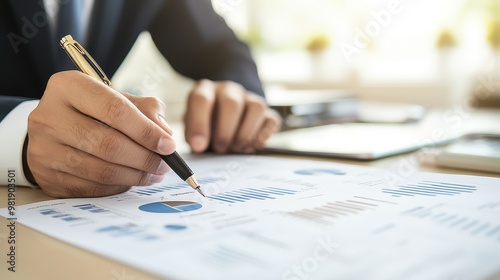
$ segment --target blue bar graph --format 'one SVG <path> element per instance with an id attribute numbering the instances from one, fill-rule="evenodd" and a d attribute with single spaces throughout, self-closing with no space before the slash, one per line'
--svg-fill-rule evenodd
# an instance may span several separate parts
<path id="1" fill-rule="evenodd" d="M 168 185 L 163 185 L 148 187 L 137 187 L 133 188 L 130 192 L 141 195 L 148 196 L 167 191 L 182 189 L 187 188 L 192 188 L 185 182 L 181 182 L 179 183 Z M 206 178 L 201 178 L 197 180 L 200 185 L 209 184 L 209 183 L 213 183 L 224 180 L 224 178 L 219 178 L 215 177 L 215 178 L 208 177 Z"/>
<path id="2" fill-rule="evenodd" d="M 153 195 L 157 193 L 165 192 L 165 191 L 181 189 L 189 187 L 186 183 L 182 182 L 184 183 L 173 184 L 175 185 L 161 186 L 150 187 L 138 188 L 131 190 L 131 192 L 142 195 L 149 196 Z"/>
<path id="3" fill-rule="evenodd" d="M 81 205 L 74 205 L 73 207 L 77 208 L 81 210 L 88 211 L 92 213 L 103 213 L 110 212 L 109 210 L 105 209 L 104 209 L 93 204 L 83 204 Z"/>
<path id="4" fill-rule="evenodd" d="M 40 210 L 40 214 L 45 215 L 49 215 L 58 214 L 59 212 L 55 210 L 51 209 L 42 209 L 44 210 Z"/>
<path id="5" fill-rule="evenodd" d="M 276 197 L 286 195 L 292 195 L 298 192 L 293 190 L 287 189 L 272 187 L 259 188 L 261 189 L 253 188 L 248 188 L 227 192 L 221 193 L 214 195 L 206 196 L 208 198 L 228 203 L 239 203 L 248 201 L 253 200 L 269 200 L 276 199 Z"/>
<path id="6" fill-rule="evenodd" d="M 425 196 L 432 197 L 439 196 L 443 195 L 450 196 L 456 195 L 464 193 L 471 193 L 477 190 L 477 187 L 468 185 L 450 183 L 429 181 L 423 181 L 415 184 L 411 184 L 403 185 L 393 189 L 382 189 L 382 192 L 392 195 L 394 197 L 401 197 L 408 196 L 412 197 L 417 196 Z"/>
<path id="7" fill-rule="evenodd" d="M 205 251 L 203 257 L 211 264 L 216 268 L 221 267 L 221 268 L 225 267 L 229 265 L 237 265 L 241 264 L 250 265 L 260 266 L 262 263 L 262 261 L 250 255 L 243 251 L 236 248 L 232 248 L 224 245 L 216 245 L 216 247 L 211 250 Z"/>
<path id="8" fill-rule="evenodd" d="M 481 219 L 467 217 L 467 216 L 450 213 L 451 209 L 439 207 L 431 207 L 427 208 L 423 207 L 417 207 L 401 212 L 402 215 L 428 220 L 432 222 L 448 229 L 483 238 L 495 238 L 500 241 L 500 223 L 491 223 Z"/>
<path id="9" fill-rule="evenodd" d="M 38 212 L 42 215 L 51 215 L 52 218 L 62 220 L 60 221 L 70 222 L 84 220 L 86 219 L 84 218 L 73 215 L 69 213 L 62 213 L 58 211 L 51 209 L 43 209 L 45 210 L 41 210 Z"/>
<path id="10" fill-rule="evenodd" d="M 145 240 L 151 240 L 158 239 L 158 236 L 149 233 L 147 228 L 131 223 L 119 225 L 112 225 L 100 228 L 96 230 L 97 233 L 108 234 L 114 237 L 131 237 L 136 239 Z"/>

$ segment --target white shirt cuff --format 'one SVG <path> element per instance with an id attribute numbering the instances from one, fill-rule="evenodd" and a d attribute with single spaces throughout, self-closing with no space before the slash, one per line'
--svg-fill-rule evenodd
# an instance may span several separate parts
<path id="1" fill-rule="evenodd" d="M 33 100 L 29 101 L 26 101 L 20 104 L 9 113 L 0 123 L 0 185 L 7 185 L 13 182 L 8 180 L 9 178 L 15 177 L 15 186 L 24 186 L 37 187 L 29 182 L 26 177 L 24 172 L 22 160 L 23 148 L 24 143 L 27 133 L 27 122 L 29 114 L 35 109 L 38 104 L 39 100 Z"/>

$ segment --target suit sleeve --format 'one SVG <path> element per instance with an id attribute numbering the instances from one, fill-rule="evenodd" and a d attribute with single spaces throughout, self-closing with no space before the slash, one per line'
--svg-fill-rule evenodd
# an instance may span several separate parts
<path id="1" fill-rule="evenodd" d="M 38 105 L 38 100 L 32 100 L 16 97 L 0 96 L 0 156 L 0 186 L 7 185 L 9 176 L 15 176 L 15 186 L 27 186 L 36 187 L 26 177 L 24 173 L 23 162 L 23 148 L 27 133 L 27 120 L 30 113 Z"/>
<path id="2" fill-rule="evenodd" d="M 239 40 L 221 17 L 215 13 L 210 0 L 172 0 L 167 2 L 158 13 L 149 30 L 155 43 L 160 51 L 166 58 L 175 70 L 184 75 L 197 80 L 204 78 L 214 80 L 230 80 L 241 84 L 248 90 L 264 96 L 264 94 L 255 63 L 252 58 L 248 46 Z"/>

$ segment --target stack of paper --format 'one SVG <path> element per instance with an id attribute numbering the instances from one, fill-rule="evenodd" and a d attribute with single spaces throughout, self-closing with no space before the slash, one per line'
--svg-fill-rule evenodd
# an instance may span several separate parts
<path id="1" fill-rule="evenodd" d="M 204 199 L 172 173 L 162 183 L 149 187 L 135 187 L 127 193 L 96 199 L 73 199 L 48 201 L 22 206 L 17 209 L 18 222 L 54 237 L 162 277 L 177 279 L 482 279 L 500 273 L 500 179 L 468 176 L 418 173 L 406 174 L 377 169 L 321 162 L 272 158 L 256 156 L 222 156 L 214 157 L 189 158 L 189 162 L 208 197 Z M 1 213 L 6 217 L 7 213 L 4 208 Z"/>

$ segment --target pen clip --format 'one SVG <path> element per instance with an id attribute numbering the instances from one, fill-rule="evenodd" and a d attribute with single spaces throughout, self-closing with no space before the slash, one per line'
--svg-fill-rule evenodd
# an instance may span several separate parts
<path id="1" fill-rule="evenodd" d="M 91 56 L 77 41 L 73 39 L 71 35 L 65 35 L 60 41 L 61 46 L 66 52 L 70 57 L 73 62 L 82 72 L 100 80 L 106 84 L 106 85 L 111 86 L 111 82 L 97 63 Z"/>

